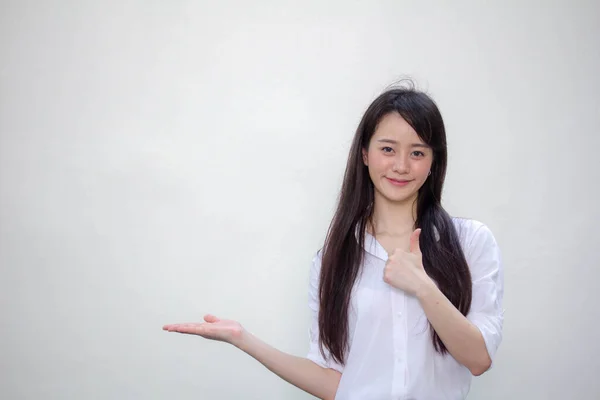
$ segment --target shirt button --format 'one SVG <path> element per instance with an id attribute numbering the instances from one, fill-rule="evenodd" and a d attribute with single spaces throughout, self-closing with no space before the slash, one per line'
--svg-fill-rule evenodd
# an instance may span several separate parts
<path id="1" fill-rule="evenodd" d="M 400 317 L 402 316 L 402 312 L 397 312 L 397 316 Z"/>

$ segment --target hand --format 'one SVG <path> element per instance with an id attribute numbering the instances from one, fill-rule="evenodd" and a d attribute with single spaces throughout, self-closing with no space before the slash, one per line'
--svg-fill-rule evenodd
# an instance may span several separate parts
<path id="1" fill-rule="evenodd" d="M 414 296 L 426 285 L 432 282 L 424 269 L 422 262 L 422 255 L 419 244 L 419 237 L 422 229 L 417 229 L 411 234 L 410 241 L 410 251 L 407 252 L 401 249 L 394 250 L 389 256 L 385 266 L 383 280 L 387 283 Z"/>
<path id="2" fill-rule="evenodd" d="M 215 316 L 209 314 L 204 317 L 204 323 L 193 323 L 173 324 L 165 325 L 162 329 L 171 332 L 176 332 L 186 334 L 197 335 L 208 339 L 220 341 L 232 344 L 237 346 L 242 340 L 244 329 L 238 321 L 228 320 L 221 320 Z"/>

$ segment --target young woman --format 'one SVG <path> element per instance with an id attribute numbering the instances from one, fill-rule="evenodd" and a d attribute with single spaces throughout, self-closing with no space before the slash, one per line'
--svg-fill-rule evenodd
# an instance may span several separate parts
<path id="1" fill-rule="evenodd" d="M 163 329 L 227 342 L 247 353 L 283 379 L 318 398 L 352 400 L 411 399 L 423 400 L 464 399 L 467 395 L 473 375 L 480 375 L 489 369 L 502 338 L 503 314 L 503 272 L 499 248 L 490 230 L 481 222 L 450 217 L 440 204 L 447 164 L 446 134 L 442 117 L 435 103 L 425 94 L 410 87 L 399 87 L 383 92 L 367 109 L 359 125 L 351 148 L 338 206 L 323 247 L 315 256 L 310 274 L 310 307 L 313 317 L 310 348 L 307 358 L 296 357 L 276 350 L 248 332 L 237 322 L 206 315 L 203 323 L 165 325 Z"/>

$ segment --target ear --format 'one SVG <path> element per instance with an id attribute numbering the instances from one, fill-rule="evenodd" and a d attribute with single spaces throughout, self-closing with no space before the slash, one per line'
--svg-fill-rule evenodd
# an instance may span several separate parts
<path id="1" fill-rule="evenodd" d="M 362 154 L 363 162 L 365 166 L 368 166 L 368 153 L 366 149 L 364 147 L 362 150 Z"/>

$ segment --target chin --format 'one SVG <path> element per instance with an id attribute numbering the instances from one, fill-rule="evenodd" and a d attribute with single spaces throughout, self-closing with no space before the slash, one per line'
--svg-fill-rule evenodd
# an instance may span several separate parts
<path id="1" fill-rule="evenodd" d="M 394 198 L 390 199 L 391 202 L 396 203 L 403 203 L 412 202 L 414 199 L 414 197 L 402 197 L 400 198 Z"/>
<path id="2" fill-rule="evenodd" d="M 394 186 L 390 187 L 387 185 L 383 185 L 375 188 L 378 195 L 384 199 L 388 202 L 395 203 L 402 203 L 412 201 L 417 197 L 418 193 L 413 190 L 414 189 L 409 187 L 399 188 Z"/>
<path id="3" fill-rule="evenodd" d="M 394 203 L 403 203 L 414 200 L 416 198 L 415 193 L 403 194 L 386 193 L 382 193 L 383 197 L 388 201 Z"/>

